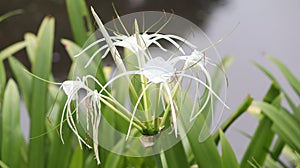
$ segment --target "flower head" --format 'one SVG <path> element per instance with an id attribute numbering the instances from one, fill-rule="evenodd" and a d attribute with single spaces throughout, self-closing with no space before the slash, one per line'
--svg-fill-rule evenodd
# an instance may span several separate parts
<path id="1" fill-rule="evenodd" d="M 85 144 L 88 148 L 92 147 L 88 144 L 87 144 L 83 137 L 79 133 L 76 124 L 79 120 L 79 112 L 83 112 L 80 109 L 80 105 L 84 105 L 85 112 L 87 123 L 91 123 L 92 127 L 92 131 L 94 143 L 94 149 L 96 157 L 97 162 L 100 163 L 98 151 L 98 128 L 100 124 L 101 116 L 101 109 L 100 96 L 96 90 L 91 90 L 88 85 L 88 80 L 89 78 L 94 80 L 94 78 L 90 76 L 88 76 L 81 78 L 83 79 L 78 78 L 74 81 L 70 80 L 63 82 L 61 87 L 62 87 L 64 91 L 67 96 L 67 99 L 64 106 L 61 119 L 60 128 L 60 134 L 62 142 L 64 142 L 62 136 L 62 124 L 65 117 L 69 127 L 73 132 L 76 136 L 81 147 L 82 147 L 81 143 Z M 76 113 L 76 121 L 72 118 L 73 113 Z M 71 103 L 75 100 L 75 106 L 73 109 Z M 87 124 L 87 130 L 89 130 L 89 124 Z"/>
<path id="2" fill-rule="evenodd" d="M 119 22 L 126 33 L 124 34 L 105 28 L 100 19 L 92 8 L 92 12 L 98 25 L 103 37 L 91 43 L 79 53 L 75 57 L 81 62 L 80 55 L 96 46 L 97 48 L 90 56 L 84 67 L 90 66 L 100 52 L 104 52 L 101 57 L 104 58 L 110 53 L 116 65 L 118 72 L 109 79 L 106 83 L 102 84 L 92 75 L 88 75 L 81 77 L 77 77 L 76 80 L 66 81 L 61 85 L 68 98 L 65 104 L 62 116 L 61 125 L 65 117 L 69 126 L 77 137 L 80 144 L 83 143 L 91 148 L 83 139 L 79 134 L 74 120 L 71 114 L 76 113 L 76 119 L 78 123 L 79 113 L 85 113 L 87 130 L 91 130 L 92 134 L 90 134 L 94 142 L 94 150 L 98 163 L 100 163 L 97 145 L 99 141 L 98 133 L 102 114 L 103 106 L 107 107 L 110 113 L 117 115 L 123 119 L 128 125 L 126 136 L 126 141 L 135 135 L 137 131 L 141 134 L 141 139 L 161 133 L 167 127 L 171 128 L 174 133 L 176 138 L 180 136 L 181 129 L 180 126 L 181 122 L 180 113 L 186 113 L 191 123 L 209 106 L 213 106 L 214 100 L 217 99 L 223 106 L 227 107 L 225 103 L 213 89 L 213 81 L 207 67 L 211 65 L 217 67 L 205 53 L 210 47 L 200 50 L 186 39 L 178 35 L 165 33 L 160 32 L 166 24 L 153 33 L 148 30 L 140 32 L 137 20 L 134 20 L 134 32 L 130 35 L 119 17 L 118 18 Z M 130 97 L 127 101 L 123 101 L 114 96 L 114 86 L 119 80 L 125 78 L 122 84 L 118 86 L 122 88 Z M 129 50 L 134 57 L 134 65 L 130 65 L 125 58 L 130 56 L 120 54 L 119 49 L 124 49 Z M 190 106 L 189 110 L 179 110 L 184 106 L 182 102 L 186 98 L 189 102 Z M 155 145 L 154 138 L 151 143 L 147 143 L 147 147 Z M 97 87 L 90 87 L 90 83 L 96 84 Z M 154 52 L 153 47 L 160 52 Z M 75 107 L 73 107 L 71 102 L 75 102 Z M 214 113 L 213 107 L 211 107 L 212 114 Z M 111 35 L 107 32 L 111 30 Z M 169 120 L 170 124 L 166 124 Z"/>

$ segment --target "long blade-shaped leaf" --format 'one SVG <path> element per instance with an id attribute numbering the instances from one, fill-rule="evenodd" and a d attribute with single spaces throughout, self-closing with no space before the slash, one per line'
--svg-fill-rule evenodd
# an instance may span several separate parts
<path id="1" fill-rule="evenodd" d="M 179 142 L 171 148 L 169 150 L 165 151 L 165 156 L 168 167 L 177 168 L 189 167 L 188 161 L 186 156 L 185 153 L 183 146 L 182 141 Z M 174 136 L 174 134 L 173 134 L 169 136 Z"/>
<path id="2" fill-rule="evenodd" d="M 204 142 L 199 143 L 199 134 L 200 132 L 206 126 L 205 121 L 205 120 L 202 115 L 198 115 L 200 116 L 196 119 L 194 124 L 188 134 L 188 138 L 195 160 L 197 163 L 199 167 L 222 167 L 222 162 L 215 143 L 212 137 L 207 138 Z M 222 60 L 221 68 L 223 68 L 222 71 L 218 70 L 213 75 L 213 81 L 214 85 L 213 87 L 214 91 L 219 92 L 223 82 L 224 82 L 224 78 L 225 72 L 233 61 L 233 57 L 227 57 Z"/>
<path id="3" fill-rule="evenodd" d="M 207 138 L 204 142 L 200 143 L 199 142 L 199 133 L 201 129 L 202 131 L 204 120 L 202 116 L 203 115 L 199 115 L 190 131 L 187 135 L 188 135 L 189 142 L 191 146 L 195 159 L 199 167 L 208 168 L 212 167 L 210 168 L 222 167 L 222 164 L 221 159 L 216 146 L 212 137 Z"/>
<path id="4" fill-rule="evenodd" d="M 3 62 L 4 61 L 0 61 L 0 106 L 2 102 L 2 97 L 4 93 L 4 91 L 6 80 L 6 73 L 5 68 Z M 1 110 L 1 105 L 0 108 Z"/>
<path id="5" fill-rule="evenodd" d="M 270 72 L 261 65 L 255 62 L 253 63 L 268 77 L 271 81 L 272 79 L 273 84 L 277 86 L 277 87 L 281 87 L 279 83 L 276 79 L 271 73 L 272 72 Z M 296 116 L 300 116 L 300 112 L 297 108 L 295 104 L 286 92 L 281 88 L 281 91 L 284 93 L 288 103 L 289 104 L 293 111 L 296 115 Z"/>
<path id="6" fill-rule="evenodd" d="M 28 109 L 30 105 L 31 101 L 31 80 L 32 79 L 30 75 L 29 75 L 23 70 L 27 68 L 15 58 L 14 57 L 10 57 L 9 59 L 9 63 L 12 70 L 13 74 L 16 79 L 17 83 L 18 81 L 18 86 L 20 90 L 22 97 L 23 101 L 24 101 L 27 108 Z"/>
<path id="7" fill-rule="evenodd" d="M 69 168 L 81 168 L 83 165 L 83 153 L 82 148 L 81 150 L 79 146 L 78 145 L 74 152 L 71 160 Z"/>
<path id="8" fill-rule="evenodd" d="M 35 55 L 35 52 L 37 44 L 37 39 L 36 35 L 35 35 L 31 33 L 26 33 L 24 37 L 24 38 L 26 42 L 26 48 L 27 54 L 31 64 L 33 63 Z"/>
<path id="9" fill-rule="evenodd" d="M 26 46 L 26 42 L 25 41 L 21 41 L 21 42 L 14 43 L 14 44 L 6 48 L 1 51 L 0 52 L 0 61 L 3 60 L 12 55 L 18 51 L 22 49 Z"/>
<path id="10" fill-rule="evenodd" d="M 300 151 L 300 140 L 299 142 L 300 136 L 300 124 L 289 112 L 285 111 L 282 109 L 277 109 L 273 106 L 267 103 L 261 102 L 256 102 L 252 105 L 261 109 L 264 114 L 273 121 L 274 125 L 274 127 L 273 131 L 277 133 L 282 139 L 299 153 Z"/>
<path id="11" fill-rule="evenodd" d="M 264 162 L 266 158 L 268 150 L 269 149 L 273 139 L 274 135 L 274 134 L 271 129 L 272 125 L 272 121 L 267 117 L 264 116 L 260 122 L 252 138 L 242 159 L 241 163 L 241 167 L 250 167 L 252 166 L 248 163 L 254 161 L 258 163 L 259 165 L 263 165 Z M 265 102 L 271 103 L 275 98 L 279 96 L 280 92 L 278 88 L 274 85 L 271 85 L 271 87 L 266 95 L 264 99 Z"/>
<path id="12" fill-rule="evenodd" d="M 39 43 L 37 45 L 36 52 L 32 66 L 32 73 L 44 79 L 49 79 L 51 68 L 52 59 L 52 55 L 54 36 L 54 19 L 50 17 L 46 17 L 43 21 L 39 30 L 37 38 Z M 47 110 L 47 96 L 48 84 L 33 77 L 32 82 L 31 98 L 30 115 L 30 136 L 33 137 L 41 135 L 45 132 L 45 122 Z M 30 139 L 29 150 L 29 167 L 37 168 L 45 166 L 45 137 L 43 136 L 36 139 Z"/>
<path id="13" fill-rule="evenodd" d="M 84 0 L 66 0 L 67 7 L 69 18 L 71 25 L 73 35 L 77 44 L 79 44 L 81 47 L 85 43 L 88 37 L 89 33 L 93 32 L 92 31 L 92 26 L 90 17 Z"/>
<path id="14" fill-rule="evenodd" d="M 221 125 L 220 130 L 221 128 L 222 132 L 224 132 L 228 129 L 231 124 L 245 112 L 251 104 L 253 100 L 253 98 L 249 96 L 247 96 L 243 102 L 241 104 L 236 111 L 232 113 L 232 115 Z M 214 138 L 217 145 L 218 142 L 220 137 L 219 134 L 220 131 L 214 134 Z"/>
<path id="15" fill-rule="evenodd" d="M 220 129 L 219 133 L 220 131 L 220 136 L 222 148 L 222 158 L 223 168 L 239 168 L 239 166 L 236 156 L 235 158 L 235 153 L 234 153 L 232 148 L 229 142 L 225 136 L 225 135 Z"/>
<path id="16" fill-rule="evenodd" d="M 55 86 L 49 86 L 49 101 L 48 109 L 50 109 L 48 116 L 47 116 L 50 122 L 47 122 L 48 124 L 47 130 L 50 131 L 48 134 L 50 141 L 48 158 L 47 163 L 47 167 L 49 168 L 54 167 L 67 168 L 69 164 L 70 159 L 72 155 L 72 142 L 71 142 L 73 135 L 67 124 L 63 124 L 63 133 L 65 140 L 67 140 L 65 144 L 62 143 L 58 131 L 58 127 L 60 123 L 60 120 L 64 106 L 65 99 L 66 99 L 64 95 L 58 95 L 59 89 Z"/>
<path id="17" fill-rule="evenodd" d="M 277 59 L 269 55 L 267 55 L 267 59 L 268 58 L 279 68 L 294 90 L 298 95 L 300 98 L 300 82 L 292 73 L 286 66 Z"/>
<path id="18" fill-rule="evenodd" d="M 72 61 L 76 60 L 75 59 L 75 57 L 74 56 L 80 52 L 82 48 L 78 46 L 78 45 L 71 41 L 66 39 L 62 39 L 61 42 L 65 47 L 66 51 L 67 51 L 69 56 Z M 86 55 L 83 55 L 80 57 L 84 56 Z"/>
<path id="19" fill-rule="evenodd" d="M 3 114 L 1 123 L 3 124 L 1 132 L 3 137 L 1 147 L 2 151 L 1 152 L 1 157 L 2 161 L 10 167 L 20 167 L 22 162 L 21 157 L 21 152 L 24 148 L 24 141 L 25 141 L 21 131 L 20 124 L 20 106 L 19 95 L 16 83 L 12 80 L 9 80 L 4 94 L 3 109 Z"/>
<path id="20" fill-rule="evenodd" d="M 16 9 L 18 10 L 9 11 L 11 12 L 5 13 L 5 14 L 0 16 L 0 22 L 1 22 L 6 19 L 12 16 L 20 14 L 24 11 L 20 9 Z"/>
<path id="21" fill-rule="evenodd" d="M 2 109 L 3 97 L 6 81 L 6 74 L 3 62 L 1 60 L 0 62 L 0 121 L 1 121 L 2 115 Z M 0 131 L 0 144 L 2 144 L 1 141 L 2 143 L 2 131 Z M 2 122 L 0 122 L 0 130 L 2 130 L 2 124 L 1 124 Z M 0 157 L 1 155 L 1 145 L 0 146 Z"/>

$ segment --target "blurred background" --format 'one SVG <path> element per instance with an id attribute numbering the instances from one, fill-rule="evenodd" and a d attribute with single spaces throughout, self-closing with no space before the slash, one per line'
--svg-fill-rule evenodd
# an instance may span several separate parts
<path id="1" fill-rule="evenodd" d="M 236 109 L 245 97 L 249 94 L 257 100 L 261 99 L 268 89 L 270 82 L 252 63 L 252 61 L 258 62 L 273 72 L 281 82 L 283 77 L 270 61 L 263 57 L 265 53 L 270 54 L 279 59 L 290 68 L 297 78 L 300 78 L 300 60 L 299 56 L 300 42 L 300 1 L 296 0 L 289 0 L 285 1 L 279 0 L 254 0 L 250 1 L 242 0 L 189 0 L 185 1 L 181 0 L 126 0 L 114 1 L 87 0 L 86 2 L 89 6 L 93 6 L 105 23 L 112 19 L 114 15 L 112 6 L 112 2 L 114 3 L 120 15 L 124 15 L 133 12 L 150 10 L 151 11 L 163 11 L 172 12 L 193 22 L 203 29 L 213 41 L 216 41 L 231 31 L 239 23 L 237 29 L 224 41 L 218 45 L 219 52 L 223 56 L 229 55 L 235 57 L 235 62 L 230 68 L 227 74 L 229 81 L 227 104 L 230 106 L 231 110 L 225 111 L 224 118 L 230 115 L 231 112 Z M 0 15 L 16 9 L 22 9 L 23 13 L 3 21 L 0 26 L 0 48 L 2 49 L 11 44 L 22 40 L 25 32 L 36 32 L 43 18 L 48 15 L 54 16 L 56 21 L 55 28 L 55 45 L 53 57 L 53 69 L 56 79 L 61 81 L 65 79 L 69 70 L 70 61 L 60 41 L 61 38 L 73 39 L 67 14 L 66 6 L 64 0 L 46 0 L 42 1 L 38 0 L 2 0 L 0 3 Z M 238 132 L 238 129 L 252 134 L 257 124 L 257 120 L 249 114 L 244 114 L 230 129 L 226 134 L 232 145 L 238 157 L 242 155 L 250 140 Z M 22 128 L 26 138 L 29 136 L 29 123 L 26 112 L 21 113 L 22 123 Z M 25 64 L 29 65 L 24 53 L 20 52 L 15 56 Z M 287 87 L 286 87 L 288 93 L 295 94 Z M 300 101 L 299 98 L 294 95 L 294 99 Z M 283 81 L 282 85 L 287 86 Z"/>

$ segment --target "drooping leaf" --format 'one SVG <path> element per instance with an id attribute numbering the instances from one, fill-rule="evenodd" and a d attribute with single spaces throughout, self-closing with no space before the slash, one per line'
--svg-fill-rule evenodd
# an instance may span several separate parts
<path id="1" fill-rule="evenodd" d="M 24 11 L 20 9 L 16 9 L 18 10 L 15 10 L 8 12 L 3 15 L 0 16 L 0 22 L 1 22 L 6 19 L 13 16 L 20 14 Z"/>
<path id="2" fill-rule="evenodd" d="M 300 140 L 299 142 L 300 136 L 300 132 L 299 127 L 300 129 L 300 124 L 289 112 L 284 110 L 285 109 L 278 109 L 271 105 L 267 103 L 261 102 L 254 102 L 253 105 L 261 109 L 264 114 L 269 118 L 271 119 L 274 124 L 273 129 L 273 131 L 277 133 L 279 136 L 281 138 L 289 145 L 298 152 L 300 152 Z"/>
<path id="3" fill-rule="evenodd" d="M 23 135 L 21 131 L 20 122 L 20 105 L 18 89 L 16 83 L 11 79 L 9 81 L 5 90 L 3 103 L 2 122 L 1 120 L 2 125 L 2 129 L 1 131 L 4 138 L 2 139 L 1 150 L 1 160 L 10 167 L 18 167 L 22 166 L 22 156 L 21 158 L 22 151 L 25 147 L 25 141 Z"/>
<path id="4" fill-rule="evenodd" d="M 300 82 L 286 66 L 277 59 L 276 58 L 271 56 L 272 55 L 267 55 L 267 59 L 268 58 L 279 68 L 294 90 L 298 95 L 300 98 Z"/>
<path id="5" fill-rule="evenodd" d="M 20 41 L 22 42 L 18 42 L 11 45 L 1 51 L 0 52 L 0 61 L 1 61 L 7 58 L 12 55 L 18 51 L 22 49 L 26 46 L 26 42 L 24 41 Z"/>
<path id="6" fill-rule="evenodd" d="M 281 88 L 281 91 L 284 93 L 288 103 L 292 109 L 296 116 L 300 116 L 300 113 L 295 104 L 289 96 L 284 90 L 285 89 L 282 89 L 278 81 L 276 79 L 272 74 L 271 72 L 270 72 L 265 68 L 261 65 L 255 62 L 253 63 L 270 79 L 274 84 L 275 85 L 280 88 Z"/>

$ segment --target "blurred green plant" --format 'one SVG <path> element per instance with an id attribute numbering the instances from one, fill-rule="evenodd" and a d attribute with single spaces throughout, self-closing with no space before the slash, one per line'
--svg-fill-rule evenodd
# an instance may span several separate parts
<path id="1" fill-rule="evenodd" d="M 76 137 L 68 127 L 64 125 L 63 131 L 65 144 L 61 142 L 58 130 L 66 96 L 58 94 L 59 88 L 51 84 L 46 83 L 28 74 L 24 69 L 46 80 L 54 80 L 51 71 L 51 64 L 54 35 L 54 18 L 46 17 L 43 21 L 37 34 L 28 33 L 24 34 L 24 41 L 18 42 L 0 51 L 0 167 L 50 167 L 98 167 L 94 158 L 93 151 L 86 148 L 81 149 L 76 141 Z M 299 166 L 300 140 L 300 104 L 291 98 L 272 74 L 260 64 L 255 63 L 257 67 L 269 77 L 273 83 L 262 101 L 253 101 L 251 97 L 245 98 L 240 107 L 221 125 L 220 130 L 203 142 L 198 142 L 199 132 L 203 126 L 203 115 L 198 116 L 195 123 L 184 139 L 168 150 L 154 156 L 142 157 L 130 157 L 117 155 L 99 146 L 101 161 L 100 167 L 219 167 L 227 168 L 238 167 L 289 167 L 280 158 L 281 154 L 285 154 L 294 166 Z M 65 39 L 61 40 L 72 61 L 74 56 L 82 50 L 81 46 L 93 29 L 84 0 L 67 0 L 68 13 L 70 18 L 75 42 Z M 240 163 L 237 159 L 230 144 L 224 134 L 232 124 L 247 110 L 258 117 L 259 123 L 255 132 L 251 137 L 248 147 Z M 268 55 L 267 57 L 279 68 L 299 98 L 300 96 L 300 81 L 277 59 Z M 20 96 L 26 107 L 30 118 L 30 141 L 26 142 L 20 128 Z M 29 70 L 11 55 L 25 48 L 32 68 Z M 14 79 L 7 79 L 4 64 L 7 58 L 14 77 Z M 233 57 L 225 57 L 222 63 L 226 69 L 231 65 Z M 70 70 L 69 79 L 73 78 L 75 64 L 73 63 Z M 281 103 L 283 99 L 287 100 L 289 107 L 284 107 Z M 213 82 L 218 83 L 218 74 L 214 74 Z M 97 69 L 104 75 L 104 68 Z M 221 154 L 217 147 L 220 141 Z M 86 139 L 92 140 L 87 134 Z M 0 18 L 6 18 L 9 14 Z"/>

